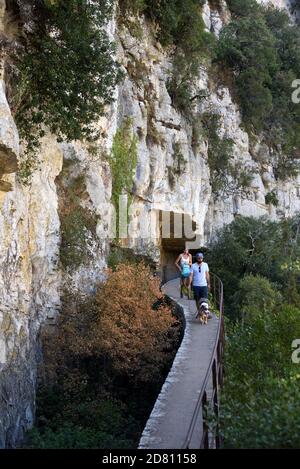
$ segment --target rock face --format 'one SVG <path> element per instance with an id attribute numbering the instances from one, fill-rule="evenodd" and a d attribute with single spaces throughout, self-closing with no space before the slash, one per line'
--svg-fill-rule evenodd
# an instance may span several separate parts
<path id="1" fill-rule="evenodd" d="M 155 42 L 150 28 L 143 19 L 138 19 L 141 33 L 136 37 L 124 26 L 110 25 L 118 45 L 118 58 L 127 76 L 116 92 L 116 101 L 99 122 L 103 137 L 99 143 L 96 156 L 80 143 L 65 143 L 58 145 L 54 136 L 48 135 L 43 140 L 40 153 L 41 165 L 34 175 L 30 187 L 24 187 L 16 176 L 19 148 L 18 133 L 6 100 L 4 82 L 0 82 L 0 358 L 0 447 L 15 447 L 22 439 L 24 431 L 31 426 L 34 418 L 37 365 L 40 359 L 39 336 L 41 324 L 52 324 L 60 308 L 62 286 L 89 293 L 103 274 L 109 246 L 113 210 L 111 205 L 112 181 L 109 165 L 104 155 L 110 153 L 115 131 L 127 117 L 132 118 L 133 131 L 138 137 L 138 160 L 136 169 L 129 239 L 126 243 L 140 252 L 148 253 L 159 262 L 160 254 L 160 212 L 185 214 L 196 223 L 197 247 L 212 237 L 218 228 L 232 221 L 237 214 L 258 216 L 267 215 L 274 219 L 291 215 L 300 210 L 300 179 L 277 184 L 270 163 L 269 149 L 258 142 L 249 142 L 249 136 L 242 130 L 240 113 L 227 88 L 212 86 L 206 71 L 199 71 L 198 89 L 206 92 L 206 98 L 195 104 L 197 112 L 214 112 L 220 116 L 222 134 L 234 141 L 235 160 L 251 170 L 254 176 L 246 198 L 236 194 L 215 200 L 212 193 L 207 156 L 208 142 L 202 139 L 195 145 L 192 126 L 173 106 L 167 90 L 168 75 L 172 65 L 168 54 Z M 80 265 L 62 267 L 61 228 L 65 222 L 68 193 L 79 180 L 83 186 L 77 190 L 78 206 L 95 219 L 95 234 L 87 233 L 86 244 L 89 254 Z M 204 8 L 205 25 L 217 35 L 229 14 L 224 1 L 222 13 L 212 10 L 207 2 Z M 265 195 L 273 191 L 277 192 L 278 206 L 265 205 Z M 274 5 L 290 7 L 292 2 L 274 1 Z"/>
<path id="2" fill-rule="evenodd" d="M 270 162 L 270 153 L 268 148 L 258 142 L 251 142 L 248 135 L 241 127 L 241 116 L 238 108 L 232 99 L 229 89 L 212 84 L 205 71 L 199 72 L 198 92 L 205 91 L 207 96 L 197 104 L 195 111 L 215 113 L 220 116 L 221 131 L 224 136 L 233 140 L 235 160 L 254 175 L 246 197 L 238 193 L 214 200 L 209 181 L 210 177 L 207 159 L 208 142 L 202 139 L 196 147 L 193 144 L 193 128 L 186 119 L 173 108 L 167 89 L 168 74 L 172 66 L 167 54 L 154 42 L 146 25 L 141 21 L 142 38 L 135 38 L 125 27 L 118 30 L 119 46 L 119 58 L 125 69 L 128 77 L 120 88 L 118 99 L 118 123 L 127 116 L 132 117 L 135 131 L 139 136 L 138 164 L 136 173 L 133 230 L 137 239 L 136 244 L 140 245 L 141 231 L 138 226 L 149 227 L 151 210 L 167 212 L 172 211 L 189 215 L 197 223 L 198 245 L 205 243 L 215 232 L 217 228 L 232 221 L 237 214 L 253 216 L 267 215 L 274 219 L 291 215 L 300 209 L 300 179 L 284 183 L 276 182 Z M 204 7 L 204 18 L 206 26 L 218 33 L 222 25 L 229 17 L 228 11 L 225 7 L 220 11 L 211 10 L 207 1 Z M 265 196 L 274 190 L 278 199 L 277 207 L 265 203 Z M 183 157 L 180 171 L 173 178 L 176 165 L 176 145 Z M 150 245 L 157 244 L 160 235 L 158 226 L 153 231 Z M 290 2 L 274 2 L 275 6 L 290 7 Z M 135 221 L 135 217 L 141 217 L 143 223 Z"/>
<path id="3" fill-rule="evenodd" d="M 38 352 L 39 354 L 37 341 L 41 323 L 53 317 L 59 309 L 60 299 L 59 293 L 60 275 L 57 269 L 59 238 L 59 221 L 57 210 L 56 188 L 54 182 L 55 177 L 61 171 L 62 157 L 60 149 L 46 141 L 42 154 L 43 160 L 40 171 L 34 177 L 31 188 L 22 188 L 15 179 L 15 175 L 10 176 L 12 190 L 3 194 L 0 217 L 0 295 L 1 299 L 0 312 L 0 428 L 0 447 L 15 446 L 23 435 L 23 431 L 31 426 L 33 422 Z"/>

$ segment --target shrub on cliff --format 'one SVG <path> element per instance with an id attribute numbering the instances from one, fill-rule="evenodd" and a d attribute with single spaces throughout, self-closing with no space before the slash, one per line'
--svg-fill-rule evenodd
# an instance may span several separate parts
<path id="1" fill-rule="evenodd" d="M 136 446 L 149 415 L 174 358 L 179 341 L 178 321 L 172 314 L 171 308 L 164 303 L 158 279 L 153 277 L 152 270 L 143 263 L 133 265 L 128 263 L 116 266 L 114 271 L 108 270 L 106 282 L 100 285 L 95 297 L 87 298 L 65 294 L 63 309 L 55 333 L 51 332 L 44 335 L 44 384 L 40 386 L 37 398 L 37 427 L 29 434 L 27 446 L 39 448 L 132 448 Z"/>
<path id="2" fill-rule="evenodd" d="M 158 379 L 173 353 L 174 345 L 178 337 L 177 320 L 172 316 L 170 307 L 162 303 L 163 297 L 159 287 L 161 281 L 154 277 L 150 268 L 141 263 L 137 265 L 121 264 L 113 271 L 108 271 L 106 282 L 100 285 L 95 298 L 87 302 L 73 302 L 71 297 L 66 304 L 64 313 L 61 317 L 58 336 L 53 340 L 52 336 L 47 349 L 47 362 L 55 367 L 64 369 L 69 363 L 87 360 L 92 361 L 100 370 L 103 365 L 106 373 L 114 378 L 118 377 L 125 377 L 130 383 L 149 382 Z M 153 305 L 160 302 L 159 306 L 153 309 Z"/>
<path id="3" fill-rule="evenodd" d="M 250 15 L 251 14 L 256 13 L 259 11 L 260 7 L 256 0 L 227 0 L 227 3 L 230 10 L 233 15 L 240 17 L 245 17 Z"/>
<path id="4" fill-rule="evenodd" d="M 233 20 L 222 30 L 216 51 L 217 62 L 231 70 L 234 88 L 241 107 L 244 125 L 248 131 L 259 133 L 263 130 L 267 142 L 275 151 L 277 157 L 273 162 L 275 178 L 284 180 L 295 176 L 299 170 L 299 154 L 300 144 L 299 140 L 300 106 L 292 102 L 292 82 L 299 77 L 300 69 L 300 33 L 299 28 L 291 24 L 286 13 L 271 7 L 262 7 L 252 0 L 243 1 L 239 0 L 230 0 L 229 5 L 233 13 Z"/>
<path id="5" fill-rule="evenodd" d="M 156 37 L 164 47 L 173 46 L 174 62 L 173 72 L 171 75 L 167 85 L 174 106 L 184 114 L 189 117 L 193 93 L 201 62 L 210 55 L 214 45 L 214 39 L 213 35 L 206 31 L 202 15 L 202 7 L 206 1 L 202 0 L 185 0 L 184 6 L 182 0 L 162 0 L 158 2 L 155 0 L 137 0 L 130 2 L 127 0 L 121 0 L 120 5 L 123 12 L 130 11 L 135 14 L 138 12 L 143 13 L 156 25 Z"/>
<path id="6" fill-rule="evenodd" d="M 264 119 L 269 115 L 272 104 L 271 94 L 268 86 L 271 82 L 271 78 L 278 67 L 275 46 L 275 40 L 262 17 L 249 17 L 241 18 L 233 21 L 222 30 L 217 49 L 217 54 L 218 60 L 231 68 L 235 77 L 235 81 L 241 103 L 244 120 L 247 125 L 252 125 L 258 130 L 263 129 Z"/>
<path id="7" fill-rule="evenodd" d="M 13 110 L 21 138 L 27 143 L 28 153 L 33 152 L 47 128 L 60 139 L 74 140 L 79 139 L 94 140 L 98 135 L 93 125 L 103 113 L 104 106 L 112 101 L 114 88 L 120 76 L 118 67 L 114 58 L 114 47 L 105 29 L 112 12 L 112 0 L 104 0 L 93 2 L 85 0 L 50 1 L 46 0 L 42 1 L 27 0 L 23 2 L 13 2 L 14 12 L 23 26 L 18 48 L 12 58 L 10 72 L 14 74 L 11 80 L 13 90 L 11 98 Z"/>

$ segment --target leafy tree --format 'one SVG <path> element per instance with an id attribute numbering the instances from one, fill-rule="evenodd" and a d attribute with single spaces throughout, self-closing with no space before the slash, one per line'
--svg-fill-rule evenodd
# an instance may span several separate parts
<path id="1" fill-rule="evenodd" d="M 24 23 L 22 38 L 14 56 L 15 85 L 12 100 L 12 107 L 21 138 L 27 143 L 27 152 L 33 152 L 47 128 L 60 139 L 73 140 L 80 139 L 95 140 L 98 135 L 94 125 L 103 113 L 105 105 L 111 103 L 114 97 L 114 88 L 120 77 L 119 69 L 114 58 L 114 46 L 106 33 L 105 26 L 111 17 L 112 0 L 92 2 L 86 0 L 48 1 L 27 0 L 21 4 L 19 11 L 20 21 Z"/>
<path id="2" fill-rule="evenodd" d="M 233 13 L 233 20 L 222 30 L 216 53 L 217 61 L 232 71 L 233 81 L 237 96 L 240 103 L 244 123 L 248 131 L 259 133 L 263 131 L 266 141 L 275 150 L 273 164 L 275 178 L 284 180 L 290 177 L 295 177 L 299 170 L 299 133 L 300 111 L 299 106 L 292 102 L 291 96 L 292 92 L 291 86 L 293 81 L 299 76 L 300 68 L 300 33 L 298 28 L 290 23 L 288 15 L 284 12 L 271 7 L 259 6 L 253 1 L 230 0 L 229 5 Z"/>
<path id="3" fill-rule="evenodd" d="M 274 309 L 274 314 L 257 315 L 247 324 L 238 323 L 233 326 L 228 326 L 227 332 L 228 336 L 225 361 L 226 367 L 225 385 L 222 396 L 221 408 L 221 426 L 226 448 L 298 448 L 300 443 L 299 436 L 300 408 L 299 403 L 299 375 L 291 360 L 291 343 L 300 333 L 299 318 L 300 312 L 297 308 L 285 305 L 281 305 Z"/>
<path id="4" fill-rule="evenodd" d="M 238 290 L 233 297 L 233 303 L 236 310 L 240 312 L 241 319 L 245 322 L 251 322 L 255 316 L 274 313 L 276 308 L 280 308 L 280 304 L 282 299 L 277 287 L 271 283 L 268 279 L 259 275 L 255 276 L 251 274 L 243 277 L 239 284 Z"/>
<path id="5" fill-rule="evenodd" d="M 50 364 L 54 359 L 54 365 L 60 362 L 63 368 L 72 358 L 81 360 L 85 357 L 100 363 L 105 362 L 106 371 L 114 376 L 124 376 L 132 384 L 142 382 L 149 382 L 158 377 L 173 349 L 177 336 L 176 319 L 172 316 L 170 308 L 162 303 L 154 310 L 152 306 L 163 299 L 159 279 L 154 277 L 150 268 L 141 263 L 137 265 L 129 264 L 121 264 L 113 271 L 108 271 L 108 276 L 106 282 L 100 285 L 95 298 L 88 302 L 68 302 L 66 306 L 67 312 L 62 316 L 56 345 L 48 344 L 47 355 Z M 68 357 L 66 364 L 63 357 Z"/>
<path id="6" fill-rule="evenodd" d="M 235 80 L 239 95 L 242 107 L 243 117 L 246 124 L 251 125 L 257 130 L 261 130 L 263 126 L 264 120 L 270 113 L 272 106 L 272 95 L 267 85 L 271 83 L 271 77 L 278 68 L 275 46 L 275 40 L 263 19 L 259 15 L 255 20 L 251 17 L 247 17 L 232 21 L 221 33 L 220 39 L 217 48 L 217 59 L 232 69 L 235 75 Z"/>
<path id="7" fill-rule="evenodd" d="M 262 77 L 258 79 L 256 68 L 249 68 L 241 72 L 236 82 L 239 89 L 239 97 L 242 103 L 243 117 L 244 121 L 250 126 L 258 131 L 262 130 L 264 127 L 266 118 L 268 117 L 272 109 L 273 102 L 272 99 L 272 94 L 266 85 L 266 83 Z M 266 78 L 267 81 L 270 77 Z"/>
<path id="8" fill-rule="evenodd" d="M 256 0 L 227 0 L 227 3 L 231 12 L 234 16 L 241 17 L 246 17 L 254 13 L 255 13 L 259 12 L 259 5 Z"/>
<path id="9" fill-rule="evenodd" d="M 43 383 L 39 388 L 37 399 L 37 426 L 28 436 L 27 447 L 38 448 L 132 448 L 136 446 L 160 389 L 174 357 L 179 340 L 179 322 L 172 314 L 171 307 L 164 303 L 158 279 L 153 277 L 152 270 L 143 263 L 135 264 L 128 263 L 115 266 L 115 271 L 107 270 L 107 282 L 100 284 L 95 297 L 88 297 L 65 293 L 56 334 L 48 331 L 43 336 L 44 363 L 41 372 Z"/>
<path id="10" fill-rule="evenodd" d="M 210 170 L 210 182 L 214 196 L 218 197 L 225 194 L 230 195 L 239 193 L 242 194 L 246 192 L 252 178 L 252 175 L 244 169 L 241 169 L 238 164 L 233 162 L 233 140 L 224 136 L 220 137 L 220 115 L 206 113 L 202 115 L 202 123 L 204 132 L 208 140 L 208 163 Z"/>
<path id="11" fill-rule="evenodd" d="M 125 6 L 125 9 L 139 10 L 144 13 L 155 22 L 159 28 L 157 36 L 164 46 L 172 44 L 183 46 L 186 50 L 190 46 L 198 51 L 203 45 L 203 22 L 201 13 L 204 0 L 186 0 L 185 4 L 183 9 L 181 0 L 160 0 L 158 3 L 157 0 L 137 0 L 133 2 L 121 1 L 121 6 Z"/>
<path id="12" fill-rule="evenodd" d="M 278 222 L 273 222 L 265 218 L 256 219 L 251 217 L 238 217 L 230 224 L 220 230 L 216 238 L 210 245 L 207 254 L 207 258 L 212 270 L 218 273 L 223 280 L 225 293 L 225 305 L 228 315 L 233 318 L 239 317 L 240 309 L 234 301 L 234 294 L 239 291 L 240 282 L 245 276 L 250 274 L 262 276 L 277 284 L 280 291 L 288 301 L 298 304 L 299 286 L 297 282 L 298 273 L 296 268 L 289 269 L 283 266 L 290 266 L 300 256 L 299 221 L 299 215 L 291 219 Z"/>

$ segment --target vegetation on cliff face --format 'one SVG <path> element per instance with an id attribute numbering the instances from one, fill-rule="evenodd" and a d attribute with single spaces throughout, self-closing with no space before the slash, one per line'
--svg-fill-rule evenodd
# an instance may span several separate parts
<path id="1" fill-rule="evenodd" d="M 93 250 L 97 241 L 96 229 L 97 225 L 97 215 L 89 209 L 82 205 L 84 198 L 89 198 L 86 189 L 85 176 L 82 174 L 72 178 L 65 168 L 57 181 L 58 191 L 61 202 L 59 208 L 59 212 L 61 224 L 61 234 L 60 257 L 61 264 L 63 268 L 72 270 L 89 261 L 93 258 Z"/>
<path id="2" fill-rule="evenodd" d="M 132 0 L 120 0 L 118 4 L 123 17 L 129 14 L 144 14 L 153 24 L 155 37 L 173 54 L 173 70 L 167 84 L 174 106 L 194 124 L 192 108 L 199 97 L 196 84 L 201 63 L 214 58 L 223 68 L 231 71 L 235 95 L 241 107 L 244 125 L 250 133 L 263 133 L 267 144 L 273 149 L 273 165 L 275 177 L 283 180 L 297 174 L 299 168 L 300 126 L 299 106 L 291 101 L 291 82 L 300 76 L 300 29 L 290 24 L 287 14 L 272 7 L 263 7 L 254 0 L 227 0 L 232 14 L 232 21 L 224 27 L 219 40 L 206 31 L 202 16 L 203 0 L 186 0 L 183 6 L 180 0 Z M 95 124 L 104 110 L 105 105 L 112 101 L 115 87 L 121 76 L 118 65 L 114 59 L 114 45 L 109 38 L 105 28 L 112 15 L 115 0 L 103 0 L 95 2 L 84 0 L 11 0 L 8 7 L 15 23 L 20 25 L 14 41 L 1 41 L 7 50 L 6 59 L 6 76 L 11 104 L 22 140 L 26 145 L 26 155 L 20 169 L 21 178 L 26 182 L 36 164 L 35 151 L 47 128 L 61 140 L 95 140 L 98 136 Z M 218 8 L 218 1 L 210 3 L 213 8 Z"/>
<path id="3" fill-rule="evenodd" d="M 179 339 L 179 322 L 172 314 L 171 308 L 164 302 L 159 280 L 153 276 L 151 269 L 141 262 L 139 265 L 121 264 L 113 271 L 107 271 L 107 281 L 99 286 L 95 297 L 89 299 L 71 295 L 65 295 L 62 314 L 60 317 L 56 335 L 50 334 L 44 337 L 44 347 L 45 364 L 43 368 L 44 385 L 40 387 L 37 404 L 37 427 L 29 435 L 28 446 L 42 448 L 131 448 L 136 446 L 157 395 L 173 360 Z"/>
<path id="4" fill-rule="evenodd" d="M 137 159 L 137 147 L 138 137 L 133 133 L 132 124 L 132 119 L 128 118 L 121 124 L 114 137 L 111 154 L 109 160 L 112 176 L 112 201 L 115 207 L 118 216 L 119 210 L 119 197 L 123 194 L 127 196 L 128 204 L 128 208 L 130 207 L 132 200 L 132 195 Z"/>
<path id="5" fill-rule="evenodd" d="M 159 2 L 152 0 L 138 0 L 134 1 L 120 0 L 120 7 L 123 13 L 130 12 L 135 14 L 142 13 L 156 25 L 156 38 L 164 47 L 169 48 L 173 56 L 173 71 L 169 79 L 167 86 L 174 105 L 179 110 L 187 117 L 191 118 L 191 111 L 192 101 L 195 96 L 194 90 L 196 81 L 199 73 L 199 67 L 211 53 L 214 42 L 214 36 L 206 31 L 202 15 L 202 7 L 205 2 L 204 0 L 186 0 L 183 7 L 182 1 L 178 0 L 163 0 Z"/>
<path id="6" fill-rule="evenodd" d="M 218 239 L 211 244 L 207 257 L 210 265 L 223 279 L 226 297 L 225 302 L 227 321 L 226 333 L 225 384 L 221 398 L 220 412 L 221 418 L 220 422 L 225 448 L 298 448 L 300 443 L 299 432 L 300 413 L 299 396 L 299 366 L 292 362 L 292 343 L 300 334 L 300 317 L 299 302 L 300 296 L 299 273 L 300 240 L 299 235 L 300 219 L 297 215 L 295 218 L 275 223 L 266 219 L 238 218 L 231 224 L 220 231 Z"/>
<path id="7" fill-rule="evenodd" d="M 214 196 L 216 197 L 224 195 L 241 194 L 241 195 L 246 194 L 253 176 L 247 169 L 239 166 L 239 164 L 233 161 L 233 149 L 234 141 L 225 135 L 221 137 L 220 134 L 220 118 L 217 114 L 206 113 L 201 116 L 204 133 L 208 141 L 208 163 L 210 170 L 210 182 Z"/>
<path id="8" fill-rule="evenodd" d="M 78 139 L 92 141 L 96 139 L 98 135 L 95 124 L 104 110 L 105 105 L 112 102 L 115 86 L 120 76 L 119 69 L 114 58 L 114 46 L 104 29 L 111 17 L 113 1 L 107 0 L 92 2 L 85 0 L 66 0 L 48 1 L 26 0 L 21 2 L 17 1 L 10 2 L 11 12 L 22 26 L 14 52 L 6 63 L 6 74 L 10 87 L 10 101 L 21 138 L 26 145 L 27 160 L 24 164 L 28 166 L 25 175 L 30 172 L 30 166 L 34 165 L 33 154 L 38 147 L 40 138 L 44 135 L 46 129 L 50 130 L 59 139 L 74 140 Z"/>
<path id="9" fill-rule="evenodd" d="M 230 0 L 228 4 L 233 14 L 233 20 L 223 28 L 216 50 L 217 61 L 232 71 L 234 89 L 241 107 L 244 124 L 249 133 L 258 133 L 263 132 L 267 144 L 273 149 L 276 156 L 273 160 L 274 173 L 277 179 L 284 179 L 296 175 L 299 169 L 300 127 L 300 106 L 292 102 L 292 82 L 300 76 L 300 32 L 298 27 L 291 24 L 288 15 L 284 12 L 271 7 L 266 8 L 258 5 L 255 0 Z"/>

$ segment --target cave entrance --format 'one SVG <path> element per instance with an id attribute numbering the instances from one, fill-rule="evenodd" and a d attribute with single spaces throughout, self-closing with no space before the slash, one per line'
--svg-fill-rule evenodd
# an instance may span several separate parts
<path id="1" fill-rule="evenodd" d="M 160 229 L 160 260 L 161 278 L 163 283 L 179 277 L 179 272 L 175 265 L 176 258 L 185 248 L 189 248 L 191 254 L 193 255 L 200 250 L 200 240 L 198 245 L 198 236 L 196 235 L 197 225 L 190 215 L 182 213 L 169 212 L 161 211 L 159 215 Z M 192 248 L 189 247 L 192 242 Z"/>

